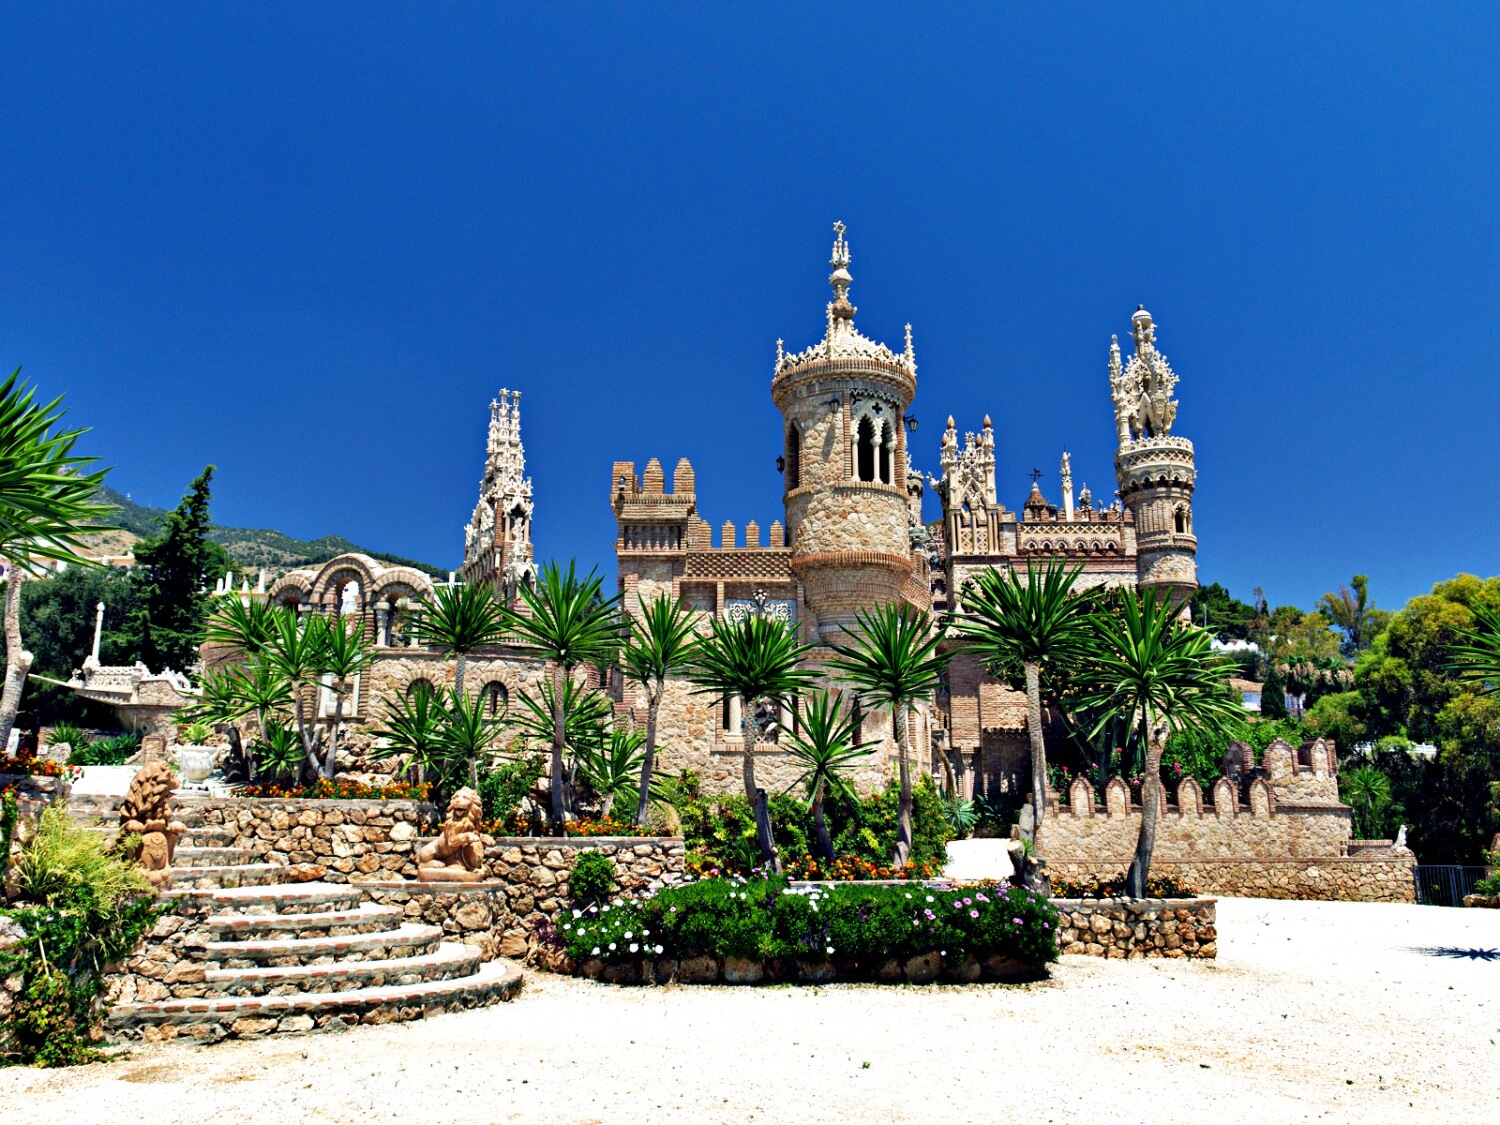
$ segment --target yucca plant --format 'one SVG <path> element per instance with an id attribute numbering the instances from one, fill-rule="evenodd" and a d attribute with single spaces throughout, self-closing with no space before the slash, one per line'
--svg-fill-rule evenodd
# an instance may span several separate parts
<path id="1" fill-rule="evenodd" d="M 1373 766 L 1363 765 L 1340 774 L 1338 779 L 1340 795 L 1353 809 L 1354 833 L 1356 839 L 1369 839 L 1375 837 L 1383 815 L 1391 803 L 1393 794 L 1390 778 Z"/>
<path id="2" fill-rule="evenodd" d="M 943 632 L 934 626 L 931 615 L 902 603 L 889 603 L 858 613 L 851 644 L 831 646 L 837 654 L 828 666 L 869 706 L 888 708 L 897 743 L 899 780 L 898 832 L 894 863 L 899 868 L 909 863 L 912 842 L 912 781 L 909 757 L 910 712 L 914 703 L 932 697 L 948 661 L 948 654 L 938 651 Z"/>
<path id="3" fill-rule="evenodd" d="M 1482 602 L 1474 601 L 1468 606 L 1474 620 L 1470 628 L 1457 631 L 1458 641 L 1448 646 L 1449 667 L 1461 680 L 1478 685 L 1481 692 L 1490 693 L 1500 691 L 1500 612 Z"/>
<path id="4" fill-rule="evenodd" d="M 829 794 L 855 800 L 855 793 L 846 775 L 860 762 L 874 754 L 873 744 L 859 739 L 858 723 L 852 715 L 845 712 L 838 694 L 833 692 L 815 692 L 804 698 L 798 731 L 783 735 L 785 747 L 791 759 L 802 770 L 792 785 L 802 789 L 811 811 L 820 853 L 830 862 L 837 858 L 825 818 L 824 801 Z"/>
<path id="5" fill-rule="evenodd" d="M 298 733 L 290 726 L 277 720 L 267 720 L 262 728 L 260 736 L 251 746 L 251 756 L 258 778 L 268 776 L 284 784 L 294 784 L 302 770 L 305 761 Z"/>
<path id="6" fill-rule="evenodd" d="M 92 565 L 80 539 L 83 534 L 113 529 L 101 522 L 114 508 L 95 499 L 106 474 L 86 471 L 95 459 L 74 454 L 75 443 L 86 429 L 62 430 L 61 397 L 44 404 L 35 403 L 33 389 L 19 382 L 19 368 L 0 385 L 0 555 L 9 565 L 3 622 L 6 651 L 6 676 L 0 699 L 0 746 L 7 746 L 33 659 L 23 646 L 20 625 L 20 587 L 33 565 L 50 559 L 76 565 Z"/>
<path id="7" fill-rule="evenodd" d="M 640 782 L 646 737 L 640 730 L 615 728 L 610 731 L 598 747 L 580 747 L 576 753 L 579 774 L 601 799 L 601 815 L 608 818 L 617 799 L 629 800 L 634 795 Z M 660 791 L 658 785 L 648 797 Z"/>
<path id="8" fill-rule="evenodd" d="M 724 698 L 739 696 L 742 702 L 743 761 L 742 774 L 745 794 L 755 813 L 757 836 L 762 862 L 781 870 L 775 846 L 767 795 L 756 783 L 754 756 L 758 733 L 754 716 L 757 705 L 764 701 L 786 706 L 814 683 L 814 674 L 803 666 L 811 650 L 797 640 L 790 624 L 762 614 L 747 614 L 739 618 L 720 617 L 713 619 L 709 633 L 700 640 L 688 676 L 700 692 Z"/>
<path id="9" fill-rule="evenodd" d="M 506 623 L 504 608 L 489 585 L 438 585 L 430 598 L 417 605 L 412 622 L 413 634 L 419 643 L 439 650 L 455 658 L 455 689 L 463 693 L 467 658 L 479 649 L 499 643 L 505 635 Z"/>
<path id="10" fill-rule="evenodd" d="M 218 599 L 218 604 L 206 625 L 206 639 L 208 643 L 227 645 L 243 657 L 254 657 L 262 651 L 273 635 L 273 621 L 278 609 L 267 602 L 254 599 L 242 600 L 239 595 Z"/>
<path id="11" fill-rule="evenodd" d="M 1178 730 L 1217 734 L 1244 720 L 1241 699 L 1227 687 L 1227 664 L 1212 651 L 1209 633 L 1181 620 L 1170 597 L 1149 588 L 1139 592 L 1126 591 L 1112 612 L 1100 612 L 1091 617 L 1079 704 L 1099 715 L 1096 730 L 1116 718 L 1138 726 L 1142 746 L 1146 747 L 1141 826 L 1135 854 L 1127 875 L 1128 893 L 1137 898 L 1145 896 L 1161 801 L 1160 769 L 1166 739 Z"/>
<path id="12" fill-rule="evenodd" d="M 440 745 L 446 757 L 456 765 L 461 763 L 467 772 L 469 786 L 478 790 L 478 761 L 491 754 L 503 728 L 503 721 L 486 718 L 483 700 L 470 700 L 455 688 L 442 697 L 442 718 L 439 730 Z"/>
<path id="13" fill-rule="evenodd" d="M 284 682 L 290 695 L 292 714 L 303 749 L 305 762 L 315 770 L 319 764 L 314 749 L 312 733 L 306 714 L 306 695 L 308 690 L 318 684 L 322 670 L 322 652 L 328 628 L 328 618 L 320 614 L 300 615 L 290 608 L 278 608 L 272 612 L 270 629 L 262 653 L 269 670 Z"/>
<path id="14" fill-rule="evenodd" d="M 446 790 L 455 771 L 443 738 L 444 714 L 441 703 L 432 691 L 418 689 L 409 696 L 397 693 L 387 697 L 382 725 L 373 731 L 375 742 L 369 754 L 376 759 L 400 758 L 400 770 L 414 772 L 418 777 L 437 782 Z"/>
<path id="15" fill-rule="evenodd" d="M 327 678 L 329 689 L 334 697 L 334 710 L 326 756 L 322 766 L 323 777 L 331 779 L 335 775 L 338 739 L 342 729 L 344 699 L 351 689 L 354 680 L 368 668 L 375 658 L 357 622 L 346 622 L 341 618 L 324 616 L 317 662 L 320 679 Z"/>
<path id="16" fill-rule="evenodd" d="M 567 809 L 565 763 L 568 691 L 562 687 L 579 665 L 590 664 L 602 668 L 614 658 L 619 641 L 618 597 L 604 598 L 601 579 L 594 571 L 580 578 L 572 561 L 565 570 L 552 561 L 543 566 L 534 584 L 523 584 L 519 590 L 524 609 L 506 610 L 508 629 L 551 664 L 552 716 L 550 775 L 550 811 L 554 831 L 563 832 Z"/>
<path id="17" fill-rule="evenodd" d="M 1041 676 L 1044 669 L 1066 668 L 1082 652 L 1089 630 L 1088 604 L 1072 589 L 1083 568 L 1056 557 L 1041 570 L 1029 559 L 1024 581 L 1015 570 L 1002 574 L 992 568 L 981 571 L 961 590 L 961 613 L 953 623 L 963 648 L 984 664 L 990 673 L 1012 681 L 1019 670 L 1027 698 L 1027 722 L 1030 745 L 1032 806 L 1036 826 L 1045 813 L 1046 759 L 1041 704 Z"/>
<path id="18" fill-rule="evenodd" d="M 648 602 L 642 601 L 640 615 L 629 617 L 629 633 L 619 661 L 626 678 L 642 687 L 647 696 L 647 719 L 635 813 L 636 824 L 645 826 L 654 770 L 659 709 L 669 679 L 684 672 L 695 655 L 695 635 L 699 616 L 678 599 L 662 594 Z"/>

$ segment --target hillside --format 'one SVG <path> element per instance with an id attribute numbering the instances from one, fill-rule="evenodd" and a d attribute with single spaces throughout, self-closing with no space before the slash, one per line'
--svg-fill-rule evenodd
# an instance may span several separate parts
<path id="1" fill-rule="evenodd" d="M 246 567 L 264 567 L 277 571 L 318 564 L 343 553 L 360 552 L 384 562 L 416 568 L 435 577 L 447 578 L 447 571 L 423 562 L 364 548 L 341 536 L 331 535 L 312 540 L 299 540 L 275 530 L 213 526 L 208 537 L 224 547 L 235 561 Z M 137 504 L 111 488 L 103 487 L 100 492 L 101 499 L 117 507 L 111 521 L 121 530 L 98 534 L 94 545 L 111 554 L 124 554 L 135 542 L 158 533 L 168 512 L 164 509 Z"/>

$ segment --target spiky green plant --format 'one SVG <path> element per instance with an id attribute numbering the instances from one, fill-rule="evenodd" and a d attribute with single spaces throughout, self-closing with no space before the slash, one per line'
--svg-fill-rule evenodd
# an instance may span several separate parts
<path id="1" fill-rule="evenodd" d="M 931 615 L 902 603 L 889 603 L 858 613 L 851 643 L 832 646 L 836 654 L 829 666 L 868 706 L 888 708 L 897 742 L 900 791 L 898 809 L 898 834 L 894 862 L 898 868 L 909 862 L 912 840 L 912 781 L 909 757 L 910 710 L 915 703 L 931 697 L 950 658 L 939 650 L 943 630 L 935 627 Z"/>
<path id="2" fill-rule="evenodd" d="M 323 618 L 326 623 L 322 629 L 317 662 L 317 671 L 334 697 L 334 711 L 330 728 L 327 752 L 322 767 L 323 776 L 330 779 L 335 775 L 338 740 L 342 729 L 344 698 L 352 689 L 353 681 L 373 663 L 374 656 L 358 623 L 328 616 Z"/>
<path id="3" fill-rule="evenodd" d="M 961 613 L 953 622 L 962 647 L 983 663 L 992 674 L 1011 680 L 1019 670 L 1027 698 L 1031 767 L 1032 810 L 1037 825 L 1045 813 L 1046 758 L 1041 709 L 1041 677 L 1043 670 L 1068 666 L 1082 650 L 1088 631 L 1088 604 L 1073 591 L 1082 565 L 1070 566 L 1065 559 L 1056 558 L 1040 569 L 1029 559 L 1024 581 L 1015 570 L 1002 574 L 992 568 L 981 571 L 961 590 Z"/>
<path id="4" fill-rule="evenodd" d="M 490 586 L 478 584 L 436 586 L 431 598 L 423 601 L 416 607 L 411 626 L 413 634 L 420 643 L 455 657 L 455 689 L 463 693 L 467 658 L 480 649 L 499 643 L 506 633 L 506 616 L 503 606 Z"/>
<path id="5" fill-rule="evenodd" d="M 856 799 L 847 775 L 857 764 L 874 753 L 873 743 L 860 741 L 857 719 L 844 711 L 839 694 L 832 692 L 813 692 L 803 698 L 798 731 L 783 734 L 784 746 L 790 758 L 802 770 L 791 786 L 801 788 L 812 812 L 819 849 L 826 860 L 833 861 L 836 857 L 832 839 L 825 820 L 824 801 L 829 794 Z"/>
<path id="6" fill-rule="evenodd" d="M 743 761 L 742 776 L 746 797 L 754 810 L 762 861 L 780 870 L 771 823 L 768 796 L 756 783 L 754 754 L 758 735 L 754 715 L 757 705 L 764 701 L 786 706 L 814 683 L 814 674 L 804 666 L 811 647 L 800 643 L 787 623 L 762 614 L 747 614 L 737 619 L 723 616 L 713 619 L 709 633 L 700 640 L 688 675 L 698 691 L 724 698 L 739 696 L 742 702 Z"/>
<path id="7" fill-rule="evenodd" d="M 1160 782 L 1161 759 L 1167 737 L 1180 730 L 1217 734 L 1244 720 L 1241 700 L 1227 686 L 1228 667 L 1212 650 L 1210 633 L 1181 620 L 1171 598 L 1149 588 L 1139 592 L 1126 591 L 1112 610 L 1094 614 L 1088 634 L 1086 659 L 1083 664 L 1080 705 L 1098 714 L 1096 729 L 1117 718 L 1138 725 L 1142 745 L 1146 747 L 1141 826 L 1135 854 L 1126 877 L 1130 895 L 1144 897 L 1154 845 L 1163 787 Z"/>
<path id="8" fill-rule="evenodd" d="M 466 770 L 469 786 L 478 790 L 478 763 L 493 753 L 504 726 L 502 720 L 486 718 L 483 700 L 471 700 L 454 688 L 441 697 L 441 721 L 439 729 L 439 740 L 442 751 L 449 761 L 461 765 Z"/>
<path id="9" fill-rule="evenodd" d="M 695 637 L 699 616 L 679 600 L 662 593 L 654 599 L 642 602 L 640 616 L 630 616 L 628 637 L 620 658 L 620 665 L 627 679 L 641 686 L 647 696 L 647 719 L 635 814 L 636 824 L 645 826 L 654 770 L 659 709 L 669 679 L 684 672 L 691 663 L 696 650 Z"/>
<path id="10" fill-rule="evenodd" d="M 640 781 L 646 737 L 640 730 L 614 728 L 597 747 L 581 747 L 577 752 L 578 772 L 600 798 L 602 815 L 609 816 L 617 799 L 627 800 L 635 794 Z M 659 784 L 648 793 L 648 797 L 659 795 Z"/>
<path id="11" fill-rule="evenodd" d="M 1481 691 L 1487 693 L 1500 692 L 1500 612 L 1483 602 L 1475 601 L 1468 606 L 1474 620 L 1471 627 L 1457 632 L 1458 640 L 1448 647 L 1449 666 L 1461 680 L 1478 685 Z"/>
<path id="12" fill-rule="evenodd" d="M 601 579 L 594 570 L 584 577 L 577 576 L 575 564 L 570 561 L 565 571 L 553 561 L 543 566 L 535 583 L 521 586 L 518 592 L 525 608 L 506 611 L 509 630 L 551 665 L 552 702 L 555 709 L 552 718 L 550 776 L 551 817 L 554 831 L 563 832 L 567 811 L 565 764 L 568 692 L 561 686 L 579 665 L 590 664 L 602 668 L 614 658 L 619 642 L 618 596 L 604 598 Z"/>
<path id="13" fill-rule="evenodd" d="M 13 863 L 12 876 L 18 898 L 48 907 L 82 892 L 89 893 L 102 911 L 111 909 L 119 899 L 134 894 L 152 894 L 152 887 L 138 867 L 107 851 L 102 836 L 75 826 L 61 806 L 52 805 L 42 813 L 34 837 Z"/>
<path id="14" fill-rule="evenodd" d="M 206 641 L 211 644 L 226 645 L 242 656 L 253 657 L 261 652 L 273 635 L 273 619 L 278 609 L 268 602 L 251 598 L 243 601 L 239 596 L 220 598 L 206 625 Z"/>

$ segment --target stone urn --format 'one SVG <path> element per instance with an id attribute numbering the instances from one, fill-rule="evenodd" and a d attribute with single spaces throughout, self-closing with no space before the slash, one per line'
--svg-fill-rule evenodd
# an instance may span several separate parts
<path id="1" fill-rule="evenodd" d="M 217 751 L 216 747 L 195 745 L 179 745 L 175 752 L 175 757 L 183 778 L 187 783 L 196 785 L 202 784 L 212 772 L 216 763 Z"/>

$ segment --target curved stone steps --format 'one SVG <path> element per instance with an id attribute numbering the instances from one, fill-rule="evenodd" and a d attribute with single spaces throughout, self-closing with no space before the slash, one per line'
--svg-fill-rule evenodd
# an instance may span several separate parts
<path id="1" fill-rule="evenodd" d="M 304 914 L 284 914 L 227 913 L 212 915 L 205 919 L 205 925 L 214 930 L 226 941 L 240 941 L 297 937 L 336 936 L 396 930 L 401 923 L 403 915 L 398 907 L 364 903 L 352 909 L 343 909 Z"/>
<path id="2" fill-rule="evenodd" d="M 250 968 L 259 965 L 283 966 L 315 964 L 334 961 L 385 960 L 420 956 L 435 952 L 443 937 L 440 927 L 419 923 L 403 923 L 395 928 L 371 933 L 303 938 L 282 938 L 206 943 L 205 956 L 226 968 Z"/>
<path id="3" fill-rule="evenodd" d="M 245 864 L 218 865 L 208 864 L 193 866 L 172 866 L 169 885 L 170 889 L 224 889 L 252 886 L 279 886 L 285 875 L 284 866 L 275 864 Z"/>
<path id="4" fill-rule="evenodd" d="M 230 1037 L 254 1037 L 276 1032 L 304 1031 L 362 1024 L 379 1024 L 417 1019 L 512 999 L 522 986 L 522 972 L 514 965 L 497 961 L 482 964 L 474 974 L 456 979 L 318 993 L 182 999 L 115 1006 L 106 1015 L 106 1025 L 113 1031 L 159 1039 L 184 1034 L 208 1040 Z"/>
<path id="5" fill-rule="evenodd" d="M 173 862 L 174 867 L 196 867 L 250 865 L 255 856 L 249 849 L 230 846 L 202 846 L 198 845 L 182 846 L 180 842 L 174 853 Z"/>
<path id="6" fill-rule="evenodd" d="M 343 962 L 329 964 L 205 970 L 202 986 L 205 996 L 275 996 L 353 991 L 360 989 L 398 986 L 468 977 L 478 972 L 482 963 L 482 950 L 458 943 L 441 943 L 433 953 L 415 957 Z"/>
<path id="7" fill-rule="evenodd" d="M 359 887 L 345 884 L 333 884 L 315 881 L 297 884 L 191 889 L 170 891 L 164 897 L 188 896 L 205 898 L 225 912 L 245 914 L 305 914 L 336 910 L 352 910 L 358 907 L 363 897 Z"/>

